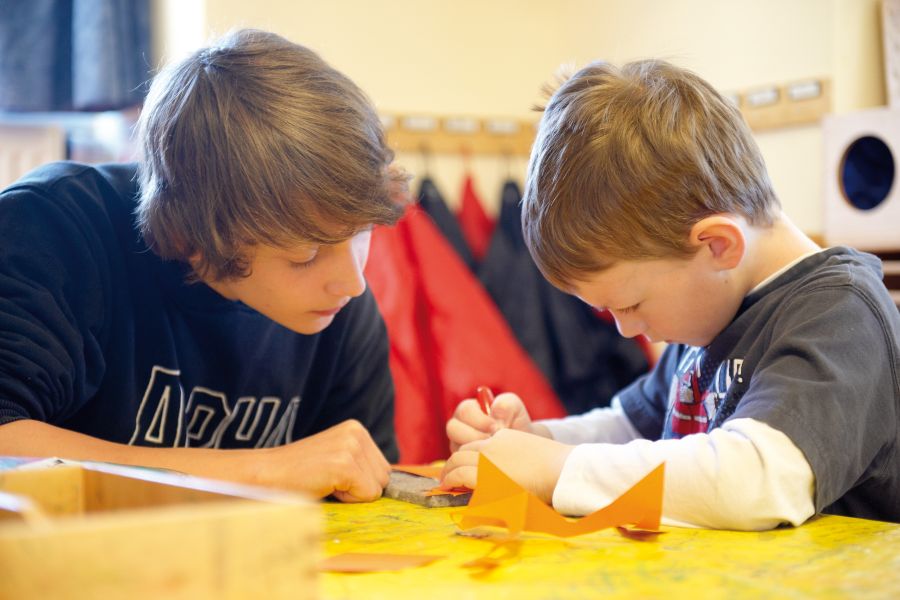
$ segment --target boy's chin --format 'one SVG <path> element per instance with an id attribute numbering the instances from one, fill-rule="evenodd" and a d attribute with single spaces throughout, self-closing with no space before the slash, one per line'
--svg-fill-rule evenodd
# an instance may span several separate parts
<path id="1" fill-rule="evenodd" d="M 649 340 L 654 343 L 663 343 L 673 345 L 682 345 L 700 347 L 706 346 L 713 340 L 706 337 L 700 336 L 686 336 L 683 338 L 661 339 L 649 337 Z"/>
<path id="2" fill-rule="evenodd" d="M 317 316 L 312 319 L 287 323 L 285 322 L 279 322 L 279 324 L 292 331 L 298 334 L 305 335 L 314 335 L 322 332 L 334 321 L 334 315 L 325 317 Z"/>

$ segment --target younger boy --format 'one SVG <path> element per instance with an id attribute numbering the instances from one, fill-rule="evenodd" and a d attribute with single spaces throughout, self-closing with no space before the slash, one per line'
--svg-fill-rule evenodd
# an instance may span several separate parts
<path id="1" fill-rule="evenodd" d="M 243 29 L 167 69 L 154 80 L 139 123 L 143 155 L 141 164 L 90 166 L 59 162 L 36 170 L 0 194 L 0 455 L 51 456 L 163 467 L 198 475 L 296 489 L 319 497 L 332 494 L 345 501 L 379 498 L 397 454 L 393 428 L 393 394 L 385 329 L 363 275 L 372 224 L 393 224 L 401 210 L 393 197 L 402 195 L 407 179 L 387 167 L 391 159 L 376 112 L 359 88 L 309 50 L 267 32 Z"/>
<path id="2" fill-rule="evenodd" d="M 759 152 L 738 110 L 696 75 L 661 61 L 642 61 L 617 69 L 605 63 L 590 64 L 561 86 L 548 103 L 532 153 L 523 208 L 523 226 L 529 250 L 545 276 L 558 287 L 612 313 L 623 336 L 643 335 L 669 344 L 655 369 L 619 393 L 611 407 L 564 419 L 532 423 L 517 395 L 500 394 L 487 417 L 471 399 L 461 403 L 446 429 L 456 451 L 444 470 L 444 485 L 475 484 L 478 451 L 564 514 L 583 515 L 607 504 L 662 461 L 667 465 L 663 514 L 667 523 L 761 531 L 783 523 L 800 524 L 819 511 L 900 522 L 900 316 L 883 284 L 879 260 L 848 248 L 820 249 L 782 214 Z"/>

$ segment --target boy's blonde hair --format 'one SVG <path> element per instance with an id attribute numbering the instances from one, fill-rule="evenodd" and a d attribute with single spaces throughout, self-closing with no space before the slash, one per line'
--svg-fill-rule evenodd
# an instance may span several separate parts
<path id="1" fill-rule="evenodd" d="M 697 75 L 660 60 L 632 62 L 619 69 L 600 61 L 589 65 L 564 82 L 548 101 L 530 158 L 522 211 L 525 240 L 539 268 L 549 280 L 563 289 L 620 261 L 692 256 L 694 251 L 688 244 L 689 229 L 699 220 L 714 213 L 736 213 L 759 227 L 771 225 L 780 208 L 760 153 L 738 109 Z"/>
<path id="2" fill-rule="evenodd" d="M 392 224 L 403 210 L 392 198 L 397 187 L 407 183 L 403 175 L 387 168 L 393 156 L 385 142 L 380 120 L 369 100 L 352 81 L 325 63 L 316 53 L 274 34 L 256 30 L 238 30 L 163 71 L 154 79 L 139 124 L 143 155 L 139 170 L 142 195 L 136 213 L 144 239 L 163 259 L 199 259 L 195 275 L 217 279 L 249 275 L 248 247 L 261 243 L 280 247 L 301 242 L 335 243 L 372 224 Z"/>

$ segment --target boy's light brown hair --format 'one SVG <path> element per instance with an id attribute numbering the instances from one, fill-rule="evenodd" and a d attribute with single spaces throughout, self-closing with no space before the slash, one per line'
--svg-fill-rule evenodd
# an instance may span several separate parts
<path id="1" fill-rule="evenodd" d="M 386 145 L 379 116 L 360 88 L 310 50 L 274 34 L 256 30 L 238 30 L 163 71 L 153 81 L 138 125 L 143 154 L 139 169 L 142 196 L 136 213 L 145 240 L 160 257 L 185 261 L 198 257 L 195 276 L 221 279 L 249 274 L 247 250 L 257 243 L 284 247 L 302 242 L 335 243 L 370 225 L 394 223 L 403 209 L 396 201 L 397 188 L 406 184 L 405 176 L 387 167 L 394 156 Z"/>
<path id="2" fill-rule="evenodd" d="M 522 216 L 525 241 L 539 268 L 550 281 L 563 289 L 620 261 L 692 256 L 688 238 L 691 227 L 700 219 L 716 213 L 739 214 L 758 227 L 771 225 L 780 208 L 759 149 L 738 109 L 697 75 L 657 59 L 630 63 L 619 69 L 604 62 L 591 63 L 562 84 L 553 94 L 545 108 L 532 152 L 523 200 Z"/>

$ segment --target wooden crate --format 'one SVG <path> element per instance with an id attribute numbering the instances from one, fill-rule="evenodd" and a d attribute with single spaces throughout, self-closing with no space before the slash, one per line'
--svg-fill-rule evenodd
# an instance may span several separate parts
<path id="1" fill-rule="evenodd" d="M 249 598 L 314 598 L 318 595 L 316 566 L 321 548 L 321 506 L 300 496 L 157 471 L 94 463 L 82 463 L 30 470 L 0 471 L 0 598 Z"/>

